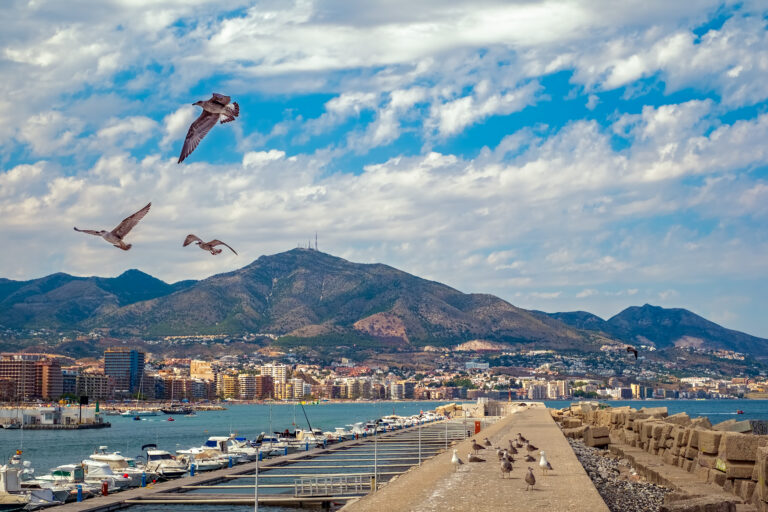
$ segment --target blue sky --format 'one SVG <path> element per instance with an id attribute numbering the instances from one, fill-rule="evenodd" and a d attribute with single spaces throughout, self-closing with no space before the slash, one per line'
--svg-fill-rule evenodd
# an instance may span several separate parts
<path id="1" fill-rule="evenodd" d="M 229 2 L 227 8 L 208 0 L 35 2 L 12 1 L 15 22 L 0 32 L 0 234 L 7 242 L 0 256 L 0 276 L 23 280 L 59 271 L 80 275 L 114 275 L 135 267 L 168 281 L 204 277 L 244 266 L 261 255 L 289 250 L 319 233 L 320 249 L 356 262 L 382 262 L 465 291 L 493 293 L 521 307 L 550 311 L 587 310 L 607 318 L 630 305 L 652 304 L 686 308 L 732 328 L 768 338 L 768 236 L 768 59 L 768 10 L 763 2 L 718 2 L 604 1 L 496 2 L 368 2 Z M 191 104 L 216 92 L 231 95 L 242 107 L 238 121 L 214 128 L 182 166 L 175 164 L 187 129 L 200 110 Z M 73 232 L 71 227 L 109 229 L 151 199 L 153 209 L 129 237 L 135 248 L 124 253 L 95 238 Z M 180 245 L 189 232 L 229 242 L 241 254 L 212 256 Z"/>

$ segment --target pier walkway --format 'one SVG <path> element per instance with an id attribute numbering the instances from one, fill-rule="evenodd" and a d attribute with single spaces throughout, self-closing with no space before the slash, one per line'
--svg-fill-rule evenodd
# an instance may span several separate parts
<path id="1" fill-rule="evenodd" d="M 467 455 L 471 448 L 471 439 L 464 440 L 454 447 L 465 464 L 456 471 L 451 463 L 452 450 L 437 456 L 397 478 L 379 491 L 347 504 L 342 510 L 346 512 L 376 512 L 437 511 L 441 512 L 514 510 L 518 512 L 534 511 L 583 512 L 608 512 L 608 509 L 548 411 L 542 404 L 519 409 L 474 437 L 481 442 L 483 437 L 488 437 L 495 446 L 504 446 L 519 432 L 545 453 L 554 470 L 544 477 L 538 465 L 538 452 L 536 464 L 523 462 L 524 453 L 517 455 L 511 478 L 502 478 L 495 450 L 488 449 L 479 453 L 488 462 L 467 464 Z M 526 491 L 525 475 L 528 466 L 533 467 L 536 483 L 534 491 Z"/>
<path id="2" fill-rule="evenodd" d="M 258 463 L 259 505 L 308 507 L 315 506 L 326 507 L 331 503 L 341 503 L 358 498 L 422 462 L 444 451 L 454 443 L 467 439 L 467 430 L 474 422 L 458 420 L 424 425 L 421 429 L 413 427 L 368 437 L 263 460 Z M 81 502 L 62 505 L 52 508 L 56 512 L 101 512 L 139 505 L 135 510 L 140 511 L 142 504 L 184 504 L 207 508 L 211 505 L 254 504 L 255 462 L 155 484 Z"/>

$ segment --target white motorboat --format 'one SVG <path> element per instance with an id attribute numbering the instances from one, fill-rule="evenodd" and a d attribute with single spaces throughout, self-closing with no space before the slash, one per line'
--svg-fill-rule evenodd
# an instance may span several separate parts
<path id="1" fill-rule="evenodd" d="M 91 459 L 86 459 L 82 461 L 85 472 L 85 482 L 93 484 L 102 485 L 107 482 L 109 492 L 116 492 L 129 487 L 131 483 L 131 478 L 125 474 L 121 474 L 115 473 L 107 462 L 99 461 Z"/>
<path id="2" fill-rule="evenodd" d="M 123 456 L 119 451 L 109 453 L 106 446 L 101 446 L 92 454 L 89 459 L 107 463 L 114 472 L 128 477 L 130 481 L 129 487 L 137 487 L 141 485 L 143 474 L 145 478 L 145 482 L 150 482 L 156 478 L 157 474 L 144 468 L 140 468 L 136 463 L 135 459 Z"/>
<path id="3" fill-rule="evenodd" d="M 127 410 L 119 414 L 124 417 L 141 417 L 158 416 L 159 412 L 157 410 L 147 409 L 142 409 L 140 410 L 135 409 L 131 410 Z"/>
<path id="4" fill-rule="evenodd" d="M 49 489 L 53 492 L 55 499 L 65 502 L 74 501 L 77 496 L 77 486 L 80 484 L 83 498 L 87 498 L 96 495 L 100 490 L 97 485 L 90 484 L 85 482 L 85 474 L 83 464 L 67 464 L 58 466 L 50 471 L 51 473 L 39 476 L 33 479 L 21 482 L 22 488 L 34 489 L 35 488 Z"/>
<path id="5" fill-rule="evenodd" d="M 40 508 L 62 504 L 62 501 L 56 500 L 52 490 L 48 489 L 22 489 L 19 474 L 22 470 L 17 467 L 11 467 L 4 465 L 0 467 L 0 510 L 4 511 L 27 510 L 36 510 Z"/>
<path id="6" fill-rule="evenodd" d="M 167 451 L 156 449 L 156 444 L 142 446 L 143 451 L 145 448 L 154 447 L 146 450 L 146 465 L 147 470 L 156 473 L 159 477 L 167 479 L 181 477 L 189 470 L 188 465 L 183 461 L 178 459 Z"/>

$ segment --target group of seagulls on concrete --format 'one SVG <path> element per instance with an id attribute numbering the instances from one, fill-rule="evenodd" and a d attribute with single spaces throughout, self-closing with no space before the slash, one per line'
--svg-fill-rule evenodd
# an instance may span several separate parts
<path id="1" fill-rule="evenodd" d="M 224 124 L 235 120 L 239 115 L 239 106 L 237 102 L 232 102 L 229 96 L 213 93 L 211 99 L 204 101 L 198 101 L 192 105 L 200 106 L 203 110 L 200 115 L 191 125 L 186 136 L 178 161 L 179 164 L 188 157 L 217 122 Z M 127 217 L 116 227 L 110 231 L 102 230 L 81 229 L 74 227 L 76 231 L 98 236 L 118 248 L 127 251 L 131 249 L 132 244 L 125 243 L 124 239 L 129 233 L 144 217 L 150 211 L 151 202 L 138 211 Z M 188 234 L 183 243 L 183 248 L 195 242 L 202 249 L 208 251 L 213 255 L 220 254 L 223 249 L 215 248 L 221 245 L 226 247 L 236 254 L 235 250 L 227 244 L 217 239 L 205 242 L 193 234 Z"/>
<path id="2" fill-rule="evenodd" d="M 488 448 L 495 448 L 500 467 L 502 480 L 510 476 L 514 468 L 513 464 L 516 460 L 513 455 L 519 454 L 519 449 L 524 449 L 528 452 L 525 456 L 525 462 L 535 462 L 535 459 L 529 454 L 538 450 L 540 457 L 538 464 L 544 475 L 553 470 L 551 463 L 547 460 L 545 452 L 540 450 L 518 432 L 515 440 L 508 440 L 509 448 L 494 447 L 492 443 L 487 437 L 483 439 L 483 444 L 478 443 L 476 439 L 472 439 L 471 451 L 467 455 L 467 461 L 471 463 L 482 462 L 486 462 L 487 459 L 482 458 L 477 455 L 480 450 L 484 450 Z M 527 485 L 526 490 L 530 490 L 534 488 L 536 481 L 532 466 L 528 466 L 528 470 L 524 479 Z M 459 457 L 455 448 L 451 461 L 456 470 L 465 463 Z"/>

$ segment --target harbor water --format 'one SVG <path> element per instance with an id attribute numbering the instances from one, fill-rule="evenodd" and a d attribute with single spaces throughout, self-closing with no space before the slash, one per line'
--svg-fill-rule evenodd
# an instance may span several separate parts
<path id="1" fill-rule="evenodd" d="M 196 416 L 174 416 L 174 421 L 168 421 L 168 415 L 145 417 L 139 422 L 129 417 L 109 416 L 112 428 L 76 431 L 62 430 L 40 430 L 36 431 L 0 430 L 0 455 L 7 459 L 18 449 L 23 449 L 23 458 L 30 461 L 38 474 L 44 474 L 57 465 L 78 462 L 102 445 L 108 446 L 110 451 L 118 450 L 127 456 L 139 455 L 142 444 L 153 443 L 173 453 L 177 450 L 202 445 L 209 436 L 233 433 L 252 439 L 264 432 L 277 431 L 311 426 L 326 431 L 336 427 L 373 419 L 392 414 L 409 415 L 432 409 L 447 402 L 358 402 L 354 403 L 325 403 L 304 406 L 289 404 L 267 404 L 229 405 L 227 410 L 198 412 Z M 609 401 L 610 406 L 653 407 L 667 407 L 670 415 L 684 411 L 692 417 L 707 416 L 713 424 L 730 419 L 768 420 L 768 400 L 657 400 L 635 401 Z M 194 510 L 194 505 L 137 505 L 128 509 L 137 512 L 178 512 Z M 253 510 L 252 506 L 232 505 L 214 509 L 241 512 Z M 573 401 L 544 401 L 548 407 L 561 408 L 569 406 Z M 273 507 L 259 507 L 261 511 L 274 512 L 293 510 Z"/>

